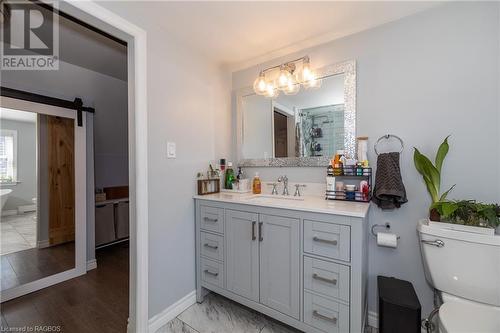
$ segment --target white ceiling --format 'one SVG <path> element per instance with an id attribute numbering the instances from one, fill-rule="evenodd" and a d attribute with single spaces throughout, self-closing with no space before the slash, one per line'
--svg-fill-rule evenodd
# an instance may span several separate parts
<path id="1" fill-rule="evenodd" d="M 278 2 L 274 1 L 266 2 L 204 2 L 134 1 L 120 2 L 100 2 L 103 6 L 112 10 L 130 21 L 153 28 L 161 27 L 164 31 L 192 49 L 208 57 L 219 64 L 235 69 L 253 65 L 269 59 L 374 27 L 415 13 L 436 6 L 438 2 L 407 1 L 399 2 L 384 2 L 372 1 L 364 2 L 346 1 L 316 2 L 306 1 Z"/>
<path id="2" fill-rule="evenodd" d="M 36 122 L 37 116 L 37 114 L 32 112 L 28 112 L 10 109 L 4 108 L 0 108 L 0 122 L 3 120 L 10 120 L 24 122 L 28 122 L 32 123 Z"/>

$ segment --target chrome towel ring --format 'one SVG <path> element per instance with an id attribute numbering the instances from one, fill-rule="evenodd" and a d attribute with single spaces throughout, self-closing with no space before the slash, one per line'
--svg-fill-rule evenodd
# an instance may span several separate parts
<path id="1" fill-rule="evenodd" d="M 385 135 L 380 137 L 376 142 L 374 146 L 374 149 L 377 156 L 379 155 L 379 153 L 377 149 L 377 147 L 382 140 L 389 140 L 390 138 L 394 138 L 398 140 L 400 142 L 401 146 L 401 148 L 399 152 L 401 154 L 404 149 L 404 145 L 403 141 L 399 136 L 392 134 L 387 134 Z"/>

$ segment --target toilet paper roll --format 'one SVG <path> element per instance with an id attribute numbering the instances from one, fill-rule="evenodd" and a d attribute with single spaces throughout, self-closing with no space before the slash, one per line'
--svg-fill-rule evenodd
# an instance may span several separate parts
<path id="1" fill-rule="evenodd" d="M 392 233 L 382 232 L 378 232 L 377 235 L 377 245 L 386 247 L 395 248 L 397 247 L 397 235 L 396 235 Z"/>

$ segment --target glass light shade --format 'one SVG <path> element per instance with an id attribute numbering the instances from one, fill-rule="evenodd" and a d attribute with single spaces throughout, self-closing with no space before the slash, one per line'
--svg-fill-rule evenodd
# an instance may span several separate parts
<path id="1" fill-rule="evenodd" d="M 285 90 L 288 86 L 290 81 L 292 81 L 292 76 L 290 72 L 286 69 L 282 67 L 280 70 L 277 81 L 277 88 L 281 90 Z"/>
<path id="2" fill-rule="evenodd" d="M 279 91 L 275 86 L 273 83 L 267 83 L 266 89 L 266 93 L 264 95 L 265 97 L 270 98 L 275 98 L 279 95 Z"/>
<path id="3" fill-rule="evenodd" d="M 315 78 L 314 72 L 312 70 L 310 66 L 309 60 L 308 59 L 304 61 L 302 71 L 302 82 L 306 82 L 311 80 Z"/>
<path id="4" fill-rule="evenodd" d="M 253 88 L 256 94 L 261 95 L 265 95 L 267 91 L 267 83 L 265 79 L 265 76 L 263 72 L 262 71 L 259 75 L 259 77 L 254 81 Z"/>
<path id="5" fill-rule="evenodd" d="M 315 89 L 320 88 L 322 84 L 322 80 L 315 77 L 314 77 L 308 81 L 304 82 L 303 84 L 306 89 Z"/>
<path id="6" fill-rule="evenodd" d="M 293 75 L 292 77 L 289 81 L 288 84 L 284 90 L 283 88 L 285 95 L 293 95 L 297 94 L 300 90 L 301 85 L 293 78 Z"/>

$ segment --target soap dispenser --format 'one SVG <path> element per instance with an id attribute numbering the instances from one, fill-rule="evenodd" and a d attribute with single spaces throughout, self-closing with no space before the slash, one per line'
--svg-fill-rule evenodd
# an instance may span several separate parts
<path id="1" fill-rule="evenodd" d="M 261 180 L 260 180 L 258 172 L 256 172 L 253 181 L 252 186 L 252 190 L 253 194 L 261 194 Z"/>

